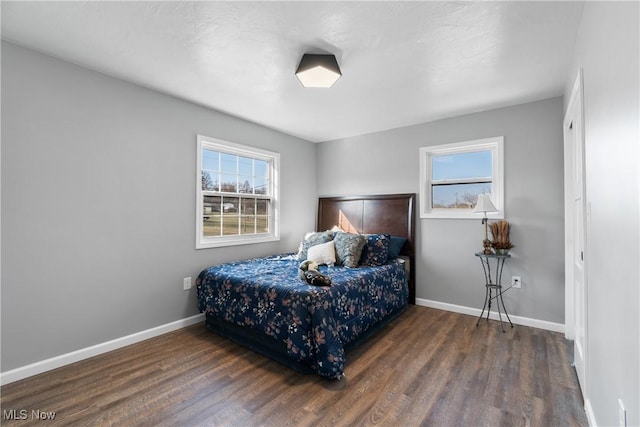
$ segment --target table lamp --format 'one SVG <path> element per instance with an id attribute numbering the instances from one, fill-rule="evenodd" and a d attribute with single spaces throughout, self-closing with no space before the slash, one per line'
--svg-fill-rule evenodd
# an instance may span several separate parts
<path id="1" fill-rule="evenodd" d="M 492 254 L 491 243 L 488 237 L 488 223 L 487 212 L 496 212 L 498 211 L 495 206 L 492 202 L 489 194 L 479 194 L 476 206 L 473 210 L 474 213 L 484 213 L 484 217 L 481 223 L 485 225 L 485 237 L 483 241 L 483 254 Z"/>

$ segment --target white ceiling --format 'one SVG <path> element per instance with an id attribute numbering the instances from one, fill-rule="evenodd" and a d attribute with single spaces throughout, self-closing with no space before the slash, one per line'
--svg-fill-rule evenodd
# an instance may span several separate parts
<path id="1" fill-rule="evenodd" d="M 582 11 L 583 2 L 321 2 L 1 2 L 3 39 L 175 96 L 312 141 L 332 140 L 561 95 Z M 335 53 L 344 76 L 330 89 L 304 89 L 293 74 L 304 53 Z"/>

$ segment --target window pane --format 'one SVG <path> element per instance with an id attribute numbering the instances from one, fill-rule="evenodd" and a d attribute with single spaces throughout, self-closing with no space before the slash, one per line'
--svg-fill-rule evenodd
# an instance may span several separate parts
<path id="1" fill-rule="evenodd" d="M 254 216 L 241 216 L 240 219 L 241 220 L 240 231 L 241 234 L 255 234 L 255 224 L 256 220 Z"/>
<path id="2" fill-rule="evenodd" d="M 238 157 L 238 173 L 242 175 L 247 175 L 251 176 L 253 173 L 253 159 L 244 157 Z"/>
<path id="3" fill-rule="evenodd" d="M 238 175 L 238 181 L 239 185 L 238 190 L 239 193 L 243 193 L 252 194 L 253 192 L 253 187 L 252 189 L 251 181 L 252 177 L 250 176 L 244 176 L 240 175 L 239 177 Z"/>
<path id="4" fill-rule="evenodd" d="M 440 185 L 434 185 L 432 189 L 432 204 L 433 208 L 443 208 L 466 209 L 472 208 L 476 204 L 477 200 L 478 194 L 485 193 L 491 194 L 491 183 L 474 183 L 472 184 Z"/>
<path id="5" fill-rule="evenodd" d="M 269 226 L 268 217 L 266 216 L 257 216 L 256 219 L 256 223 L 257 227 L 256 232 L 259 233 L 268 233 L 269 231 Z"/>
<path id="6" fill-rule="evenodd" d="M 255 204 L 256 200 L 251 198 L 243 198 L 241 202 L 241 214 L 244 215 L 255 215 Z"/>
<path id="7" fill-rule="evenodd" d="M 237 175 L 222 174 L 221 179 L 221 187 L 220 191 L 227 192 L 237 192 Z"/>
<path id="8" fill-rule="evenodd" d="M 202 152 L 202 168 L 208 170 L 217 171 L 219 164 L 219 153 L 216 151 L 204 149 Z"/>
<path id="9" fill-rule="evenodd" d="M 225 197 L 223 198 L 222 199 L 222 213 L 225 214 L 233 214 L 238 215 L 239 209 L 239 199 L 236 197 Z"/>
<path id="10" fill-rule="evenodd" d="M 236 214 L 223 214 L 222 219 L 222 235 L 226 236 L 231 235 L 235 235 L 239 234 L 238 226 L 239 222 L 239 216 Z"/>
<path id="11" fill-rule="evenodd" d="M 239 232 L 238 225 L 239 227 L 239 199 L 236 197 L 224 197 L 222 200 L 222 235 L 237 235 Z"/>
<path id="12" fill-rule="evenodd" d="M 209 191 L 218 191 L 218 184 L 217 173 L 208 172 L 203 170 L 202 175 L 202 190 Z"/>
<path id="13" fill-rule="evenodd" d="M 221 227 L 220 229 L 221 221 L 221 214 L 212 214 L 214 215 L 205 216 L 203 224 L 203 235 L 206 237 L 213 237 L 221 235 Z"/>
<path id="14" fill-rule="evenodd" d="M 491 150 L 482 151 L 445 155 L 436 155 L 432 157 L 432 180 L 457 179 L 482 178 L 492 176 L 492 154 Z"/>
<path id="15" fill-rule="evenodd" d="M 255 169 L 253 174 L 257 177 L 266 177 L 267 175 L 268 167 L 268 163 L 267 161 L 255 159 L 254 164 Z"/>
<path id="16" fill-rule="evenodd" d="M 256 202 L 256 214 L 259 215 L 266 215 L 269 213 L 268 210 L 268 205 L 269 201 L 267 200 L 257 199 Z"/>
<path id="17" fill-rule="evenodd" d="M 221 153 L 221 168 L 222 172 L 237 174 L 237 160 L 238 156 L 225 153 Z"/>
<path id="18" fill-rule="evenodd" d="M 220 216 L 221 198 L 218 196 L 203 196 L 203 234 L 205 237 L 218 236 L 221 234 L 220 223 Z"/>
<path id="19" fill-rule="evenodd" d="M 217 213 L 220 213 L 221 201 L 221 196 L 203 196 L 203 214 L 206 215 Z"/>
<path id="20" fill-rule="evenodd" d="M 264 195 L 267 194 L 268 187 L 267 186 L 267 181 L 266 177 L 261 177 L 257 176 L 255 177 L 254 186 L 255 194 L 260 194 Z"/>

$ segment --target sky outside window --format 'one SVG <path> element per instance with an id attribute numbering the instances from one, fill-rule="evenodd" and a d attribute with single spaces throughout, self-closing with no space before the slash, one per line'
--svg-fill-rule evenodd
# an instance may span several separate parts
<path id="1" fill-rule="evenodd" d="M 434 181 L 449 179 L 491 178 L 492 174 L 492 154 L 490 150 L 456 154 L 432 156 L 432 163 L 433 170 L 432 177 Z"/>

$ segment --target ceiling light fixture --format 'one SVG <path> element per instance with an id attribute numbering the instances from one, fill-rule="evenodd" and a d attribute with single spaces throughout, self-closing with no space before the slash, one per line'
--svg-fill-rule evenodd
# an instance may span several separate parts
<path id="1" fill-rule="evenodd" d="M 304 87 L 323 88 L 330 88 L 342 75 L 335 56 L 330 54 L 304 54 L 296 71 L 296 75 Z"/>

